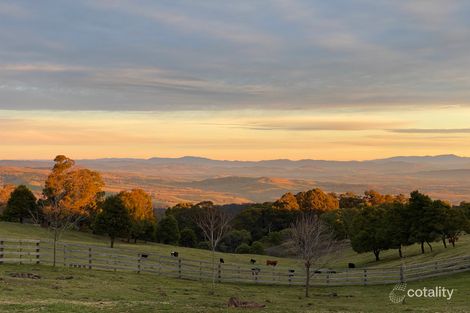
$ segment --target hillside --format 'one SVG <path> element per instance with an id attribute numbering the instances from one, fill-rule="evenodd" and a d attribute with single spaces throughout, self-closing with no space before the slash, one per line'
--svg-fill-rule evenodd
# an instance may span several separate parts
<path id="1" fill-rule="evenodd" d="M 413 190 L 417 189 L 434 197 L 458 203 L 462 201 L 470 201 L 470 158 L 447 155 L 442 156 L 402 157 L 365 161 L 284 160 L 246 161 L 227 161 L 193 157 L 174 158 L 78 160 L 77 165 L 100 171 L 103 175 L 107 186 L 107 191 L 113 192 L 131 188 L 140 187 L 151 193 L 157 206 L 165 207 L 186 201 L 194 202 L 209 200 L 222 204 L 273 201 L 287 191 L 294 192 L 319 187 L 327 191 L 339 193 L 349 191 L 360 193 L 367 189 L 375 189 L 381 193 L 406 194 Z M 5 161 L 0 161 L 0 183 L 26 184 L 38 191 L 52 164 L 50 161 Z"/>
<path id="2" fill-rule="evenodd" d="M 367 253 L 359 254 L 347 247 L 336 257 L 330 262 L 329 266 L 336 268 L 345 268 L 349 262 L 355 263 L 357 267 L 391 267 L 400 266 L 400 264 L 414 264 L 465 255 L 470 255 L 470 235 L 462 235 L 455 247 L 444 248 L 440 242 L 433 243 L 433 252 L 429 252 L 426 248 L 426 254 L 420 254 L 419 244 L 403 247 L 404 259 L 398 258 L 398 251 L 394 249 L 383 251 L 381 254 L 381 261 L 378 262 L 374 261 L 373 253 Z M 206 250 L 173 246 L 155 243 L 141 243 L 135 244 L 122 241 L 116 243 L 116 248 L 130 249 L 134 249 L 140 252 L 144 251 L 164 255 L 170 255 L 170 251 L 179 251 L 182 258 L 198 259 L 199 260 L 210 259 L 210 252 Z M 32 239 L 51 240 L 51 234 L 48 230 L 34 225 L 4 222 L 0 222 L 0 238 L 9 238 Z M 62 241 L 107 246 L 109 245 L 108 238 L 87 233 L 74 231 L 69 231 L 64 234 Z M 250 258 L 255 258 L 259 264 L 264 264 L 266 260 L 275 258 L 266 255 L 234 254 L 230 253 L 217 253 L 217 258 L 223 257 L 227 263 L 244 264 L 249 263 Z M 298 267 L 302 267 L 302 262 L 294 257 L 288 258 L 282 258 L 276 257 L 282 267 L 286 266 Z"/>
<path id="3" fill-rule="evenodd" d="M 92 312 L 116 313 L 179 312 L 239 312 L 239 309 L 227 309 L 226 303 L 231 296 L 267 305 L 261 312 L 310 312 L 466 312 L 468 307 L 470 273 L 466 272 L 458 274 L 408 283 L 408 288 L 419 288 L 435 286 L 443 286 L 457 290 L 451 300 L 423 298 L 407 298 L 405 304 L 394 304 L 389 301 L 388 297 L 393 285 L 328 287 L 314 287 L 310 298 L 304 298 L 302 286 L 276 286 L 252 284 L 219 283 L 214 294 L 209 294 L 210 283 L 206 281 L 196 281 L 172 278 L 144 273 L 118 272 L 59 267 L 55 268 L 45 265 L 22 265 L 0 264 L 0 311 L 9 313 L 18 312 Z M 442 249 L 437 242 L 434 246 L 434 252 L 421 255 L 417 246 L 408 247 L 405 251 L 406 262 L 413 263 L 440 259 L 469 253 L 470 239 L 468 235 L 459 240 L 456 248 Z M 165 254 L 177 249 L 183 258 L 209 259 L 209 251 L 154 244 L 135 244 L 119 243 L 117 248 L 134 249 L 139 252 L 148 251 Z M 394 267 L 400 264 L 396 251 L 389 251 L 384 254 L 384 260 L 378 264 L 372 261 L 372 256 L 368 254 L 358 255 L 351 251 L 345 251 L 341 258 L 332 265 L 344 267 L 349 261 L 364 266 L 378 265 L 384 267 Z M 1 222 L 0 227 L 0 237 L 19 238 L 38 238 L 47 239 L 51 236 L 46 230 L 35 226 Z M 68 241 L 102 245 L 106 244 L 106 238 L 79 232 L 70 231 L 65 234 L 64 239 Z M 217 254 L 230 263 L 246 264 L 250 258 L 256 258 L 261 264 L 268 256 Z M 299 262 L 293 259 L 278 259 L 283 266 L 298 266 Z M 35 274 L 36 279 L 21 277 L 28 274 Z"/>

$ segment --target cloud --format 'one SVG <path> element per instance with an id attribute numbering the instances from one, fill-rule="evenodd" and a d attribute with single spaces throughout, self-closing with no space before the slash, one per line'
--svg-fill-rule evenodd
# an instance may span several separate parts
<path id="1" fill-rule="evenodd" d="M 470 133 L 470 128 L 462 128 L 440 129 L 435 129 L 413 128 L 407 128 L 405 129 L 390 129 L 387 131 L 397 133 L 422 134 L 449 134 Z"/>
<path id="2" fill-rule="evenodd" d="M 272 121 L 246 122 L 246 124 L 236 124 L 231 127 L 237 127 L 258 130 L 272 130 L 295 131 L 355 131 L 378 130 L 382 130 L 387 127 L 398 127 L 407 124 L 406 122 L 390 121 L 344 120 L 335 120 L 313 119 L 307 120 L 304 118 L 296 118 L 298 119 L 276 121 Z"/>
<path id="3" fill-rule="evenodd" d="M 353 2 L 291 0 L 265 1 L 208 2 L 176 1 L 159 2 L 145 0 L 127 1 L 121 0 L 109 1 L 76 0 L 55 7 L 53 3 L 32 1 L 26 9 L 16 4 L 0 5 L 0 61 L 0 109 L 55 110 L 157 111 L 262 109 L 267 111 L 335 108 L 361 111 L 372 110 L 399 110 L 410 106 L 424 108 L 446 105 L 470 106 L 470 80 L 467 69 L 470 65 L 470 33 L 468 25 L 470 6 L 463 1 L 451 1 L 450 5 L 441 1 L 410 1 L 403 3 L 393 1 L 369 0 Z"/>

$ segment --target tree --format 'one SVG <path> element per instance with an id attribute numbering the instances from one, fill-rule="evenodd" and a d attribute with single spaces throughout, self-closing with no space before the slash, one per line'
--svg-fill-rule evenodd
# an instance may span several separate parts
<path id="1" fill-rule="evenodd" d="M 342 208 L 359 208 L 365 205 L 364 199 L 362 197 L 351 192 L 347 192 L 345 193 L 340 195 L 339 198 L 339 207 Z"/>
<path id="2" fill-rule="evenodd" d="M 195 246 L 197 242 L 197 238 L 195 232 L 190 228 L 186 228 L 182 230 L 180 234 L 180 245 L 186 247 L 195 247 Z"/>
<path id="3" fill-rule="evenodd" d="M 180 239 L 180 234 L 178 224 L 176 220 L 173 216 L 169 215 L 170 216 L 166 216 L 159 221 L 156 228 L 156 240 L 161 243 L 168 244 L 174 244 L 174 245 L 178 243 Z"/>
<path id="4" fill-rule="evenodd" d="M 196 241 L 199 242 L 203 240 L 204 236 L 201 230 L 198 226 L 195 221 L 196 220 L 196 216 L 200 213 L 201 207 L 204 203 L 199 203 L 195 205 L 191 203 L 179 203 L 173 207 L 166 210 L 165 215 L 167 216 L 172 215 L 177 221 L 179 229 L 186 229 L 184 228 L 192 229 L 196 235 Z"/>
<path id="5" fill-rule="evenodd" d="M 469 227 L 469 221 L 466 217 L 463 209 L 459 207 L 452 207 L 449 205 L 443 205 L 444 217 L 442 221 L 442 228 L 441 237 L 444 247 L 447 248 L 446 239 L 451 243 L 453 247 L 463 231 L 467 230 Z"/>
<path id="6" fill-rule="evenodd" d="M 285 194 L 273 204 L 274 207 L 279 209 L 288 210 L 299 210 L 300 208 L 296 198 L 292 193 L 289 192 Z"/>
<path id="7" fill-rule="evenodd" d="M 40 206 L 43 214 L 42 217 L 47 224 L 53 235 L 53 264 L 55 267 L 56 261 L 56 249 L 57 243 L 64 231 L 71 228 L 78 227 L 78 223 L 86 218 L 93 219 L 104 195 L 102 188 L 104 184 L 99 173 L 85 169 L 74 169 L 75 161 L 62 155 L 58 155 L 54 160 L 54 165 L 50 174 L 46 180 L 43 192 L 44 199 L 40 201 Z"/>
<path id="8" fill-rule="evenodd" d="M 229 224 L 232 218 L 229 214 L 223 211 L 218 207 L 208 203 L 201 206 L 201 210 L 200 214 L 196 218 L 196 223 L 201 229 L 206 239 L 209 243 L 212 253 L 212 293 L 215 289 L 215 276 L 216 272 L 215 267 L 215 251 L 219 243 L 228 230 L 229 228 Z"/>
<path id="9" fill-rule="evenodd" d="M 392 245 L 386 226 L 385 210 L 380 207 L 366 207 L 359 212 L 354 218 L 350 237 L 353 250 L 360 253 L 373 251 L 376 261 L 380 261 L 380 252 L 389 249 Z"/>
<path id="10" fill-rule="evenodd" d="M 304 192 L 300 192 L 295 196 L 299 205 L 301 211 L 313 211 L 317 213 L 321 213 L 339 208 L 339 203 L 337 198 L 332 194 L 328 194 L 317 188 Z"/>
<path id="11" fill-rule="evenodd" d="M 31 218 L 31 214 L 38 214 L 38 206 L 36 202 L 37 200 L 31 190 L 24 185 L 20 185 L 12 192 L 10 197 L 7 203 L 7 206 L 2 216 L 8 221 L 18 221 L 21 223 L 23 223 L 24 218 Z"/>
<path id="12" fill-rule="evenodd" d="M 304 263 L 306 273 L 305 288 L 305 297 L 309 297 L 309 291 L 311 275 L 311 266 L 318 265 L 321 259 L 326 262 L 327 257 L 331 255 L 336 245 L 333 232 L 318 216 L 310 213 L 306 213 L 299 216 L 295 222 L 291 225 L 290 232 L 290 242 L 296 254 Z"/>
<path id="13" fill-rule="evenodd" d="M 242 230 L 232 230 L 227 233 L 223 238 L 220 244 L 220 250 L 224 252 L 234 252 L 238 246 L 242 243 L 247 243 L 248 245 L 251 241 L 251 233 L 244 229 Z"/>
<path id="14" fill-rule="evenodd" d="M 0 188 L 0 213 L 4 211 L 5 210 L 9 199 L 11 194 L 15 189 L 16 188 L 15 185 L 9 184 L 7 184 Z"/>
<path id="15" fill-rule="evenodd" d="M 120 197 L 129 213 L 131 218 L 132 224 L 129 234 L 130 237 L 127 239 L 133 238 L 135 243 L 139 238 L 143 238 L 148 229 L 153 227 L 151 226 L 156 222 L 155 218 L 152 204 L 152 200 L 151 196 L 141 189 L 133 189 L 130 191 L 124 191 L 119 193 L 118 196 Z"/>
<path id="16" fill-rule="evenodd" d="M 442 211 L 439 204 L 434 203 L 430 197 L 417 191 L 413 191 L 410 195 L 408 209 L 410 213 L 411 225 L 411 236 L 412 240 L 420 243 L 422 253 L 425 253 L 424 248 L 424 243 L 427 243 L 432 252 L 431 242 L 435 241 L 439 236 L 442 227 L 439 220 L 442 218 Z"/>
<path id="17" fill-rule="evenodd" d="M 399 253 L 399 257 L 402 258 L 403 256 L 402 247 L 409 245 L 414 243 L 412 239 L 411 224 L 411 215 L 407 205 L 406 205 L 401 202 L 396 202 L 392 203 L 388 203 L 381 206 L 386 209 L 385 218 L 385 226 L 386 236 L 390 239 L 391 247 L 393 248 L 397 248 Z"/>
<path id="18" fill-rule="evenodd" d="M 259 241 L 254 241 L 256 242 L 253 242 L 250 248 L 250 253 L 255 254 L 263 255 L 264 253 L 264 248 L 263 244 Z"/>
<path id="19" fill-rule="evenodd" d="M 110 247 L 113 248 L 114 247 L 115 239 L 118 237 L 122 237 L 127 236 L 131 226 L 131 219 L 129 213 L 122 200 L 118 195 L 114 195 L 106 198 L 106 199 L 102 205 L 101 210 L 97 215 L 94 226 L 94 230 L 100 233 L 104 233 L 108 235 L 110 239 Z"/>
<path id="20" fill-rule="evenodd" d="M 250 246 L 246 243 L 242 243 L 236 248 L 235 252 L 238 254 L 248 254 L 252 251 L 251 250 Z"/>

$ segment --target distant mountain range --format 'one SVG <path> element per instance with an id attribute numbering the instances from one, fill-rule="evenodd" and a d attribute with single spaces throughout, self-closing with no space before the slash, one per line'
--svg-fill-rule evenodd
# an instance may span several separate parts
<path id="1" fill-rule="evenodd" d="M 288 191 L 295 192 L 317 187 L 333 192 L 341 192 L 352 191 L 361 194 L 364 190 L 372 188 L 385 193 L 408 193 L 414 189 L 418 189 L 435 197 L 455 202 L 470 201 L 470 158 L 453 155 L 440 155 L 436 156 L 400 156 L 382 159 L 364 161 L 292 160 L 283 159 L 256 161 L 238 161 L 214 160 L 198 157 L 136 159 L 128 158 L 113 158 L 86 160 L 77 160 L 77 165 L 97 170 L 102 173 L 106 181 L 108 191 L 117 191 L 130 188 L 140 187 L 152 193 L 158 206 L 164 207 L 183 201 L 195 201 L 210 200 L 220 203 L 238 203 L 272 201 Z M 0 183 L 24 183 L 39 191 L 53 161 L 36 160 L 0 160 Z"/>

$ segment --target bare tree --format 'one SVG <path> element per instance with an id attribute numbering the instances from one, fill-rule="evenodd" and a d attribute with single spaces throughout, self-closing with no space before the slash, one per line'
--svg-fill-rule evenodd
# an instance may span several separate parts
<path id="1" fill-rule="evenodd" d="M 290 232 L 291 238 L 291 245 L 297 255 L 304 263 L 306 272 L 305 287 L 305 296 L 309 298 L 309 291 L 310 281 L 312 274 L 312 266 L 321 266 L 327 263 L 339 250 L 339 245 L 334 239 L 334 235 L 332 229 L 321 220 L 320 220 L 318 216 L 311 213 L 304 213 L 298 217 L 296 221 L 291 226 Z"/>
<path id="2" fill-rule="evenodd" d="M 212 253 L 212 293 L 215 289 L 215 276 L 216 272 L 215 265 L 215 251 L 220 241 L 229 229 L 229 224 L 232 218 L 229 214 L 219 208 L 211 204 L 202 206 L 200 212 L 195 219 L 196 224 L 200 227 L 203 233 L 205 238 L 209 243 Z"/>

